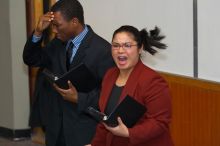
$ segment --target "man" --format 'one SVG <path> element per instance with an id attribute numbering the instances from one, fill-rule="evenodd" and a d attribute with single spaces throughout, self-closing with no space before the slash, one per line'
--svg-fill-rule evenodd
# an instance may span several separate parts
<path id="1" fill-rule="evenodd" d="M 60 75 L 64 74 L 65 72 L 83 62 L 95 76 L 99 85 L 91 91 L 87 93 L 78 92 L 71 82 L 68 81 L 69 89 L 62 89 L 55 85 L 51 85 L 51 87 L 48 91 L 49 98 L 52 98 L 48 104 L 49 111 L 48 124 L 46 127 L 46 146 L 82 146 L 86 144 L 89 144 L 95 132 L 97 122 L 92 118 L 87 115 L 84 111 L 89 105 L 97 108 L 101 81 L 107 69 L 113 65 L 113 61 L 111 55 L 111 47 L 109 43 L 94 33 L 90 26 L 84 24 L 83 8 L 77 0 L 60 0 L 53 5 L 50 12 L 47 13 L 40 18 L 32 36 L 28 39 L 24 48 L 23 57 L 25 63 L 30 66 L 37 66 L 46 68 L 55 74 Z M 44 30 L 50 26 L 51 24 L 53 32 L 56 34 L 56 37 L 42 48 L 41 43 Z"/>

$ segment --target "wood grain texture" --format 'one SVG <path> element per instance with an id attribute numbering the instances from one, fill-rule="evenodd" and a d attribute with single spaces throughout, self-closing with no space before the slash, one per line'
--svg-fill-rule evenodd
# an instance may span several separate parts
<path id="1" fill-rule="evenodd" d="M 166 79 L 169 84 L 172 96 L 173 115 L 172 120 L 171 127 L 171 131 L 175 146 L 220 146 L 220 84 L 218 83 L 203 80 L 199 80 L 191 78 L 164 73 L 160 74 Z"/>

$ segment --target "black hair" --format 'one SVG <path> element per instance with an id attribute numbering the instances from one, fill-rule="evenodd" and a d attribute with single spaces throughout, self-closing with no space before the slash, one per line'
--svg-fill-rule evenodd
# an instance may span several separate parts
<path id="1" fill-rule="evenodd" d="M 58 1 L 52 6 L 51 11 L 54 12 L 60 11 L 62 15 L 63 15 L 65 19 L 69 21 L 70 20 L 74 17 L 78 19 L 81 24 L 84 25 L 84 13 L 83 8 L 79 1 L 77 0 L 60 0 Z"/>
<path id="2" fill-rule="evenodd" d="M 166 49 L 167 45 L 163 43 L 160 42 L 161 40 L 165 38 L 165 36 L 160 35 L 160 30 L 156 25 L 155 27 L 152 31 L 151 29 L 149 34 L 146 29 L 143 29 L 140 31 L 136 28 L 132 26 L 127 25 L 123 25 L 125 26 L 122 26 L 116 30 L 114 31 L 112 39 L 113 39 L 117 33 L 123 32 L 127 32 L 133 35 L 134 39 L 137 43 L 138 48 L 141 48 L 143 44 L 143 50 L 148 52 L 152 55 L 154 55 L 157 51 L 154 47 L 158 48 L 159 49 Z"/>

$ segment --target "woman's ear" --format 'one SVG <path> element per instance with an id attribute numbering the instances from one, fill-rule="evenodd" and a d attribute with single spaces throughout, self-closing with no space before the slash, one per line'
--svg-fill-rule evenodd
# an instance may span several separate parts
<path id="1" fill-rule="evenodd" d="M 141 54 L 143 50 L 143 44 L 139 50 L 139 54 Z"/>

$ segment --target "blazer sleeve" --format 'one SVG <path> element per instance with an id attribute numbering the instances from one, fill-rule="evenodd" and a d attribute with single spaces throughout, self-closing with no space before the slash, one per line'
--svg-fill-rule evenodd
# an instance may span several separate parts
<path id="1" fill-rule="evenodd" d="M 44 67 L 47 63 L 48 65 L 48 57 L 45 50 L 48 50 L 45 48 L 49 48 L 47 47 L 42 48 L 41 46 L 42 40 L 42 39 L 38 42 L 36 43 L 32 42 L 32 34 L 31 37 L 29 37 L 24 47 L 23 54 L 23 59 L 24 63 L 30 66 L 40 67 Z"/>
<path id="2" fill-rule="evenodd" d="M 169 132 L 169 125 L 171 118 L 171 98 L 168 87 L 167 83 L 159 76 L 154 77 L 151 81 L 144 84 L 141 92 L 143 96 L 145 104 L 148 110 L 144 116 L 144 118 L 132 128 L 129 129 L 130 142 L 133 144 L 140 144 L 140 143 L 148 141 L 154 138 L 159 137 L 165 132 Z"/>

